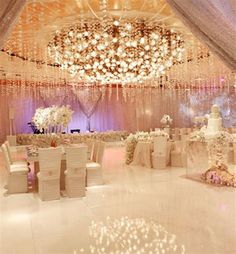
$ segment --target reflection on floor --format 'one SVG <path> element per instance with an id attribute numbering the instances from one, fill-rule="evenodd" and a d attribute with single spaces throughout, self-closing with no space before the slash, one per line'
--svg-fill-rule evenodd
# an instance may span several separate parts
<path id="1" fill-rule="evenodd" d="M 42 202 L 35 193 L 19 194 L 6 196 L 4 186 L 6 182 L 6 175 L 3 169 L 2 156 L 0 158 L 0 254 L 21 254 L 69 254 L 86 253 L 84 254 L 94 253 L 135 253 L 154 254 L 159 253 L 153 249 L 151 253 L 144 247 L 156 240 L 155 245 L 160 239 L 152 233 L 146 234 L 147 238 L 142 234 L 153 228 L 166 233 L 169 244 L 163 243 L 159 249 L 166 251 L 161 253 L 232 254 L 236 253 L 236 188 L 216 187 L 190 180 L 185 178 L 185 169 L 175 168 L 169 168 L 165 170 L 152 170 L 147 168 L 124 166 L 124 147 L 110 147 L 105 150 L 104 169 L 105 186 L 88 188 L 85 199 L 76 199 L 62 198 L 58 201 Z M 126 252 L 122 252 L 128 243 L 129 239 L 133 248 Z M 106 230 L 110 230 L 118 240 L 112 242 L 110 235 Z M 135 244 L 131 241 L 129 232 L 133 232 L 135 236 Z M 138 238 L 145 237 L 145 243 L 137 244 Z M 98 246 L 102 252 L 98 252 L 98 247 L 93 249 L 92 246 Z M 175 253 L 172 247 L 176 244 L 177 248 Z M 101 233 L 104 241 L 99 242 Z M 125 231 L 128 238 L 122 236 Z M 106 247 L 108 237 L 110 245 Z M 112 252 L 113 249 L 119 252 Z"/>

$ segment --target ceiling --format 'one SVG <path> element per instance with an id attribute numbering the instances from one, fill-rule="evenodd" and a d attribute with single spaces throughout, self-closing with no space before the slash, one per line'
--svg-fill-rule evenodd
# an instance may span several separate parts
<path id="1" fill-rule="evenodd" d="M 127 18 L 136 20 L 139 16 L 151 20 L 157 20 L 161 25 L 181 33 L 185 43 L 186 54 L 191 58 L 199 59 L 199 55 L 203 54 L 209 57 L 209 52 L 190 32 L 175 15 L 167 4 L 165 0 L 28 0 L 21 13 L 4 46 L 4 52 L 0 52 L 0 80 L 7 79 L 40 80 L 46 80 L 56 82 L 56 80 L 73 80 L 67 72 L 63 71 L 56 67 L 52 67 L 47 64 L 52 63 L 47 50 L 48 43 L 53 37 L 56 31 L 77 22 L 81 19 L 96 19 L 101 20 L 102 14 L 101 5 L 107 4 L 106 8 L 109 14 L 115 18 L 123 19 Z M 209 69 L 213 76 L 217 73 L 221 73 L 222 67 L 221 63 L 217 63 L 218 65 L 217 69 L 213 71 L 212 65 L 216 66 L 216 60 L 209 60 L 206 66 L 199 62 L 189 65 L 188 61 L 184 61 L 191 67 L 181 66 L 181 70 L 172 70 L 173 79 L 178 79 L 182 80 L 189 75 L 188 82 L 193 76 L 194 80 L 205 75 L 209 75 Z M 192 76 L 192 71 L 196 70 L 197 65 L 197 73 Z M 26 58 L 29 61 L 21 61 Z M 174 69 L 180 67 L 176 66 Z"/>
<path id="2" fill-rule="evenodd" d="M 182 33 L 185 39 L 190 45 L 193 39 L 191 34 L 175 16 L 170 8 L 164 0 L 28 0 L 4 47 L 4 51 L 26 59 L 44 62 L 49 62 L 49 58 L 47 54 L 47 45 L 54 34 L 56 30 L 76 22 L 83 18 L 101 19 L 101 5 L 107 4 L 106 8 L 113 17 L 121 19 L 127 17 L 135 19 L 140 16 L 159 21 L 163 25 L 171 28 Z"/>

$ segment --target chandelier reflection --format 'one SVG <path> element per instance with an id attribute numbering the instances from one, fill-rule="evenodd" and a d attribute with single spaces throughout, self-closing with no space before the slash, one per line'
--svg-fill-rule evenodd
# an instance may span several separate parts
<path id="1" fill-rule="evenodd" d="M 154 221 L 149 221 L 142 218 L 130 218 L 126 216 L 121 218 L 113 219 L 107 217 L 105 221 L 92 222 L 92 224 L 89 229 L 90 241 L 91 243 L 88 250 L 81 249 L 80 252 L 99 254 L 103 253 L 110 254 L 155 254 L 160 253 L 171 254 L 175 253 L 178 254 L 182 254 L 186 253 L 185 246 L 177 241 L 177 237 L 173 234 L 169 233 L 162 225 L 158 224 Z"/>
<path id="2" fill-rule="evenodd" d="M 165 71 L 175 64 L 183 60 L 184 42 L 180 35 L 172 30 L 162 27 L 156 21 L 152 22 L 145 19 L 116 19 L 108 18 L 101 21 L 93 20 L 85 20 L 56 32 L 52 39 L 48 44 L 48 48 L 49 54 L 53 61 L 63 69 L 69 70 L 67 71 L 78 80 L 91 83 L 98 82 L 102 84 L 117 83 L 125 84 L 128 83 L 141 83 L 148 79 L 155 78 L 165 75 Z"/>

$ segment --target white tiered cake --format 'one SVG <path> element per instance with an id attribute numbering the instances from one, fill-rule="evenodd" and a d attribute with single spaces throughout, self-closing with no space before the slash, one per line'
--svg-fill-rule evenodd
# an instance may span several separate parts
<path id="1" fill-rule="evenodd" d="M 219 107 L 217 105 L 213 105 L 211 108 L 211 112 L 209 118 L 208 117 L 208 122 L 207 127 L 205 133 L 206 137 L 211 137 L 218 133 L 218 132 L 222 130 L 222 120 Z"/>

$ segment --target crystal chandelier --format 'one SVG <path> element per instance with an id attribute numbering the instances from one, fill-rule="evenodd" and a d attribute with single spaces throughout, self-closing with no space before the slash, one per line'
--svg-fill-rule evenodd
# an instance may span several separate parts
<path id="1" fill-rule="evenodd" d="M 165 75 L 165 71 L 173 65 L 182 61 L 184 48 L 184 42 L 180 34 L 170 29 L 164 28 L 157 23 L 159 22 L 151 21 L 145 18 L 135 19 L 121 18 L 123 19 L 105 18 L 101 21 L 92 19 L 88 20 L 83 20 L 76 24 L 59 30 L 54 34 L 52 39 L 48 44 L 49 55 L 55 64 L 68 71 L 74 77 L 78 80 L 90 83 L 97 82 L 104 84 L 119 83 L 123 84 L 132 83 L 141 83 L 147 80 Z"/>

